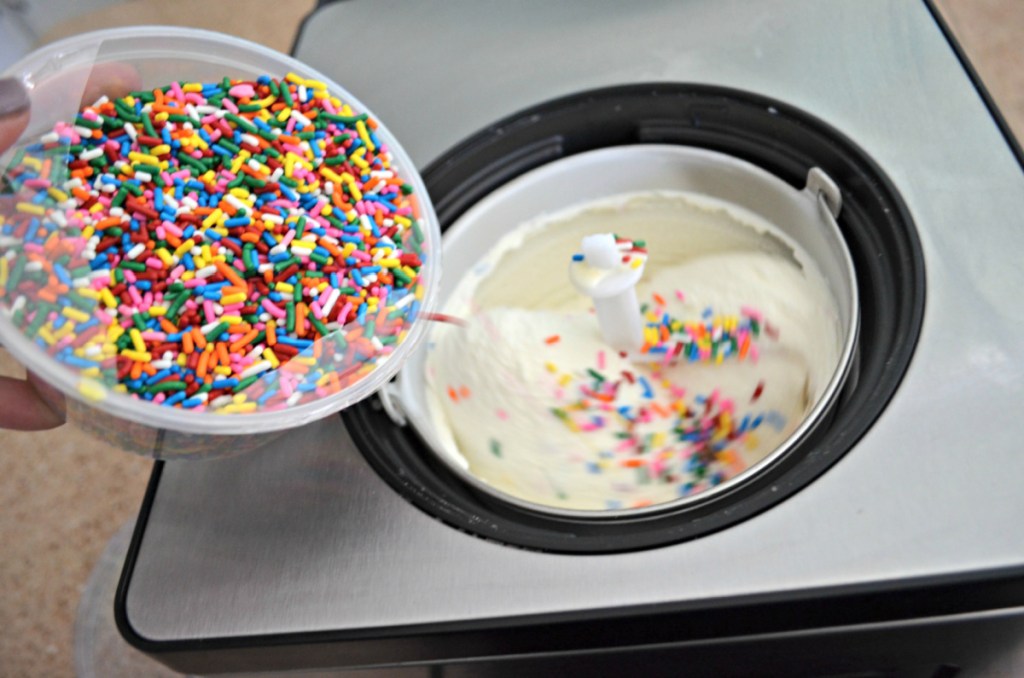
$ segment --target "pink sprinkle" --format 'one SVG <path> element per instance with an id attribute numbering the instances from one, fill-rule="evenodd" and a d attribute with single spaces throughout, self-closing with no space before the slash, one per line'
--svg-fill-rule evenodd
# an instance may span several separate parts
<path id="1" fill-rule="evenodd" d="M 500 420 L 504 421 L 508 420 L 509 416 L 507 412 L 501 409 L 496 410 L 496 415 Z"/>
<path id="2" fill-rule="evenodd" d="M 606 369 L 606 356 L 605 351 L 601 350 L 597 352 L 597 367 L 600 371 Z"/>
<path id="3" fill-rule="evenodd" d="M 234 97 L 241 98 L 250 98 L 255 95 L 255 91 L 251 84 L 242 83 L 234 86 L 229 89 L 229 94 Z"/>
<path id="4" fill-rule="evenodd" d="M 675 295 L 677 299 L 681 302 L 685 302 L 685 297 L 684 293 L 680 290 L 676 289 L 678 290 L 675 290 Z"/>

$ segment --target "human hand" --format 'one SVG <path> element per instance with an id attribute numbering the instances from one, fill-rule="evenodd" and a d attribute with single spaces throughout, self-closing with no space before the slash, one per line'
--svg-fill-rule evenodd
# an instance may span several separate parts
<path id="1" fill-rule="evenodd" d="M 0 78 L 0 153 L 4 152 L 16 142 L 29 124 L 32 104 L 44 110 L 59 110 L 60 98 L 66 98 L 68 91 L 82 91 L 81 103 L 91 103 L 104 94 L 113 97 L 120 97 L 139 87 L 139 77 L 134 69 L 123 63 L 98 64 L 87 73 L 83 72 L 63 74 L 41 85 L 34 91 L 32 100 L 20 81 L 15 78 Z M 43 430 L 63 425 L 65 418 L 63 395 L 30 372 L 25 380 L 0 376 L 0 428 L 20 430 Z"/>

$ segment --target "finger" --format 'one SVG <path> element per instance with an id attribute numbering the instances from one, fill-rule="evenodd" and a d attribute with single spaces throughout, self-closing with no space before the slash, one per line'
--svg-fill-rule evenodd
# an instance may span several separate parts
<path id="1" fill-rule="evenodd" d="M 42 430 L 58 427 L 64 423 L 64 418 L 48 406 L 32 383 L 26 380 L 15 379 L 10 377 L 0 377 L 0 427 L 17 430 Z"/>

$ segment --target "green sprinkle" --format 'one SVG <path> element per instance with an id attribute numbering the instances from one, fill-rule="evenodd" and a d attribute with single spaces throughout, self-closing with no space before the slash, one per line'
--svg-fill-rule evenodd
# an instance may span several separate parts
<path id="1" fill-rule="evenodd" d="M 230 325 L 226 322 L 221 322 L 216 326 L 204 335 L 207 341 L 215 341 L 219 336 L 230 328 Z"/>
<path id="2" fill-rule="evenodd" d="M 182 390 L 188 387 L 184 381 L 164 381 L 148 387 L 145 389 L 152 393 L 157 393 L 161 392 Z"/>
<path id="3" fill-rule="evenodd" d="M 493 455 L 498 458 L 502 458 L 501 445 L 496 439 L 490 439 L 490 450 Z"/>

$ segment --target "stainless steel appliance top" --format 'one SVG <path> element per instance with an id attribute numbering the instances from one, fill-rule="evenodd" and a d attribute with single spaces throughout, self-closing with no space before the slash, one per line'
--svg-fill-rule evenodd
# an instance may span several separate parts
<path id="1" fill-rule="evenodd" d="M 314 424 L 253 455 L 201 463 L 168 463 L 163 471 L 127 596 L 128 620 L 143 638 L 165 640 L 363 628 L 679 601 L 967 571 L 1024 563 L 1023 493 L 1024 377 L 1024 174 L 925 4 L 902 0 L 621 2 L 568 3 L 376 0 L 329 5 L 306 25 L 296 55 L 357 93 L 391 128 L 421 166 L 475 130 L 509 113 L 557 96 L 602 86 L 651 81 L 708 82 L 757 92 L 802 107 L 848 134 L 879 162 L 901 192 L 919 228 L 927 266 L 927 306 L 918 349 L 904 382 L 878 423 L 837 465 L 795 496 L 753 519 L 696 541 L 638 553 L 601 556 L 553 555 L 514 549 L 461 533 L 414 509 L 381 481 L 362 459 L 338 418 Z M 370 56 L 371 46 L 382 44 L 388 51 Z"/>

